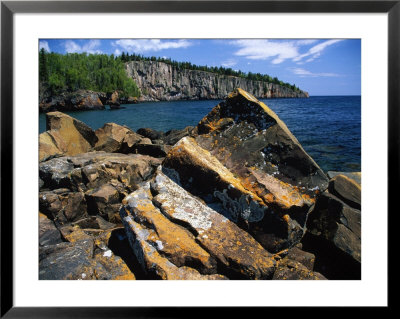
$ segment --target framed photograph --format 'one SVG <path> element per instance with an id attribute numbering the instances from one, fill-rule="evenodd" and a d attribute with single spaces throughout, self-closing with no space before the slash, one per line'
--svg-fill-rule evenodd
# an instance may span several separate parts
<path id="1" fill-rule="evenodd" d="M 51 317 L 60 315 L 87 317 L 175 317 L 186 315 L 187 307 L 250 307 L 371 306 L 388 307 L 388 226 L 394 186 L 399 176 L 399 31 L 400 3 L 396 1 L 55 1 L 1 1 L 1 317 Z"/>

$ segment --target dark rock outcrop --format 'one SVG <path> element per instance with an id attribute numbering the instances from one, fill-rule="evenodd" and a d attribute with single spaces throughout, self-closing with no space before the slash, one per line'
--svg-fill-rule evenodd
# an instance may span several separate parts
<path id="1" fill-rule="evenodd" d="M 308 212 L 315 202 L 316 196 L 328 187 L 328 178 L 301 146 L 285 125 L 272 110 L 243 90 L 239 89 L 231 93 L 227 99 L 219 104 L 206 116 L 201 120 L 196 129 L 197 133 L 196 138 L 186 137 L 180 140 L 168 154 L 163 163 L 163 167 L 173 170 L 182 185 L 192 193 L 201 197 L 211 204 L 221 204 L 221 211 L 228 212 L 229 218 L 247 230 L 270 251 L 275 252 L 291 246 L 299 242 L 303 234 Z"/>
<path id="2" fill-rule="evenodd" d="M 224 99 L 230 92 L 239 87 L 259 98 L 276 98 L 285 97 L 290 98 L 297 97 L 301 98 L 308 97 L 308 93 L 301 91 L 294 91 L 286 87 L 275 84 L 258 81 L 248 80 L 240 77 L 220 75 L 209 72 L 185 69 L 179 69 L 171 65 L 162 62 L 144 61 L 133 61 L 125 63 L 125 68 L 129 77 L 133 79 L 141 91 L 140 101 L 161 101 L 184 100 L 215 99 Z"/>
<path id="3" fill-rule="evenodd" d="M 84 90 L 80 90 L 75 92 L 66 92 L 60 95 L 44 98 L 40 101 L 39 106 L 39 112 L 65 111 L 93 110 L 100 110 L 105 109 L 102 100 L 104 101 L 104 93 Z"/>
<path id="4" fill-rule="evenodd" d="M 39 251 L 39 279 L 43 280 L 134 280 L 135 277 L 121 257 L 117 256 L 105 245 L 104 241 L 97 239 L 88 238 L 72 242 L 66 242 L 55 245 L 41 247 Z"/>

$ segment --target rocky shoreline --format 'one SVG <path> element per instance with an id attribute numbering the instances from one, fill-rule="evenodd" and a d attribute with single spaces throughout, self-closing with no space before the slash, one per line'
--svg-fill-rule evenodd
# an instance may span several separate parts
<path id="1" fill-rule="evenodd" d="M 138 103 L 138 99 L 135 97 L 120 97 L 118 91 L 115 91 L 111 93 L 97 92 L 86 90 L 79 90 L 75 92 L 65 92 L 56 96 L 42 97 L 39 103 L 39 112 L 68 111 L 77 111 L 100 110 L 105 110 L 105 105 L 109 105 L 110 109 L 120 109 L 122 104 L 134 104 Z"/>
<path id="2" fill-rule="evenodd" d="M 323 172 L 273 111 L 244 90 L 235 89 L 194 127 L 164 132 L 143 128 L 135 132 L 126 127 L 110 122 L 95 131 L 83 123 L 61 112 L 46 113 L 47 131 L 39 135 L 39 279 L 173 279 L 219 280 L 240 279 L 280 279 L 284 280 L 337 279 L 361 279 L 361 173 Z"/>

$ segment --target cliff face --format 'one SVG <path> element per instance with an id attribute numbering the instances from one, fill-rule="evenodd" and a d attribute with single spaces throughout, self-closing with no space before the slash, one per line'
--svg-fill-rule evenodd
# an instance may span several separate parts
<path id="1" fill-rule="evenodd" d="M 173 66 L 162 62 L 144 61 L 132 61 L 125 64 L 126 73 L 136 82 L 141 91 L 141 96 L 140 100 L 145 101 L 179 100 L 218 99 L 223 99 L 232 91 L 236 88 L 241 88 L 259 98 L 303 98 L 308 97 L 308 93 L 303 91 L 296 92 L 286 87 L 274 84 L 257 81 L 253 81 L 238 77 L 233 76 L 219 75 L 214 73 L 202 71 L 185 69 L 179 70 Z"/>

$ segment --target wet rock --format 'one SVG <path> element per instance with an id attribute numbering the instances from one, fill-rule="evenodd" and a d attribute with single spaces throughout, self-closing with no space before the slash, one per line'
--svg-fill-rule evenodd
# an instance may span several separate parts
<path id="1" fill-rule="evenodd" d="M 276 270 L 272 279 L 275 280 L 325 280 L 326 278 L 321 274 L 317 272 L 313 272 L 311 271 L 301 263 L 297 261 L 290 259 L 286 257 L 278 262 Z"/>
<path id="2" fill-rule="evenodd" d="M 352 179 L 344 175 L 340 174 L 331 179 L 329 183 L 329 192 L 333 194 L 342 200 L 347 204 L 352 207 L 357 209 L 361 209 L 361 186 L 356 182 Z"/>
<path id="3" fill-rule="evenodd" d="M 55 245 L 56 244 L 63 242 L 60 231 L 55 227 L 54 223 L 50 220 L 43 214 L 39 212 L 39 246 Z"/>
<path id="4" fill-rule="evenodd" d="M 318 199 L 314 209 L 310 214 L 307 223 L 307 233 L 302 242 L 303 242 L 303 249 L 316 255 L 315 268 L 330 279 L 361 279 L 361 212 L 348 206 L 338 198 L 328 192 L 324 192 Z"/>
<path id="5" fill-rule="evenodd" d="M 310 209 L 314 205 L 316 196 L 327 188 L 328 180 L 324 173 L 306 152 L 277 115 L 264 104 L 243 90 L 237 89 L 200 121 L 196 129 L 198 135 L 194 138 L 186 137 L 180 140 L 168 154 L 163 163 L 163 167 L 174 170 L 185 189 L 209 202 L 221 203 L 225 211 L 231 212 L 230 219 L 247 229 L 270 251 L 275 252 L 294 245 L 299 242 L 304 232 L 305 222 Z"/>
<path id="6" fill-rule="evenodd" d="M 97 137 L 92 129 L 82 122 L 71 117 L 70 116 L 60 112 L 51 112 L 46 114 L 46 121 L 47 131 L 39 135 L 39 160 L 41 161 L 52 156 L 61 154 L 66 155 L 74 155 L 87 152 L 94 146 L 97 141 Z"/>
<path id="7" fill-rule="evenodd" d="M 192 233 L 200 247 L 204 249 L 217 261 L 219 274 L 232 278 L 265 279 L 272 277 L 275 261 L 269 253 L 247 233 L 226 218 L 207 206 L 187 192 L 172 180 L 162 173 L 160 168 L 152 183 L 151 192 L 144 193 L 133 193 L 124 199 L 124 206 L 121 213 L 127 233 L 136 233 L 137 235 L 131 237 L 132 246 L 136 254 L 142 256 L 140 259 L 160 251 L 160 245 L 144 245 L 142 242 L 138 243 L 135 239 L 140 238 L 147 243 L 150 234 L 143 230 L 144 221 L 137 217 L 138 212 L 143 213 L 147 207 L 157 207 L 161 213 L 174 223 L 184 228 Z M 152 199 L 151 194 L 155 195 Z"/>

